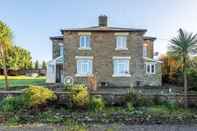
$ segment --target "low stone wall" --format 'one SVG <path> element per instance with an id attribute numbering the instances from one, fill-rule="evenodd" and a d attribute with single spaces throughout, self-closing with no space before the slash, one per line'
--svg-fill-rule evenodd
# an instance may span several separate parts
<path id="1" fill-rule="evenodd" d="M 22 93 L 22 91 L 0 91 L 0 100 L 1 100 L 7 96 L 15 96 L 23 94 Z"/>
<path id="2" fill-rule="evenodd" d="M 124 93 L 119 93 L 101 92 L 92 92 L 91 95 L 98 96 L 102 96 L 106 102 L 110 105 L 122 105 L 125 101 L 125 96 L 128 94 Z M 144 95 L 147 99 L 157 97 L 157 99 L 158 99 L 162 101 L 170 101 L 177 102 L 179 105 L 183 105 L 184 103 L 185 98 L 183 94 L 171 94 L 155 95 L 148 94 Z M 70 92 L 57 92 L 57 91 L 55 92 L 58 98 L 58 104 L 60 104 L 69 106 L 71 103 L 69 99 Z M 15 96 L 20 95 L 24 92 L 20 91 L 0 91 L 0 100 L 7 96 Z M 187 99 L 188 97 L 188 104 L 192 106 L 197 106 L 197 94 L 188 94 Z"/>

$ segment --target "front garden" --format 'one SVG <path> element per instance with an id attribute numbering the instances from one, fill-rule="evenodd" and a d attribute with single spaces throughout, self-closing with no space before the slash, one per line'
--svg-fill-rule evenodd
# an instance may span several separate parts
<path id="1" fill-rule="evenodd" d="M 88 126 L 92 124 L 187 124 L 197 124 L 197 113 L 196 108 L 190 108 L 186 109 L 182 107 L 174 102 L 165 101 L 157 98 L 147 98 L 133 89 L 131 89 L 127 95 L 124 95 L 121 99 L 124 101 L 117 103 L 110 104 L 103 96 L 99 95 L 90 95 L 88 88 L 83 85 L 75 85 L 65 90 L 70 92 L 67 97 L 62 103 L 62 98 L 58 96 L 50 89 L 38 86 L 32 86 L 25 89 L 21 95 L 13 96 L 8 96 L 1 100 L 0 105 L 0 123 L 10 125 L 28 124 L 37 123 L 55 124 L 69 126 L 80 126 L 84 127 Z"/>

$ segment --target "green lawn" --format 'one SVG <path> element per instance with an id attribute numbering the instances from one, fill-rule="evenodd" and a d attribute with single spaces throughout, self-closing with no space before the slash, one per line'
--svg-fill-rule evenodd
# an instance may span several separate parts
<path id="1" fill-rule="evenodd" d="M 35 78 L 27 76 L 10 76 L 8 77 L 9 81 L 9 84 L 11 88 L 18 87 L 16 86 L 21 86 L 36 85 L 41 85 L 45 84 L 45 79 L 47 78 L 43 77 L 37 77 Z M 4 88 L 5 85 L 4 76 L 0 76 L 0 88 Z"/>

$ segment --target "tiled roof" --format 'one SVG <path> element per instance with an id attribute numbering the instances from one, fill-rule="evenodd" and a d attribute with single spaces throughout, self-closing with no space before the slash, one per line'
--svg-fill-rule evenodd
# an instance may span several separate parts
<path id="1" fill-rule="evenodd" d="M 146 29 L 142 29 L 128 28 L 113 27 L 103 26 L 92 26 L 94 27 L 80 28 L 66 28 L 61 30 L 62 33 L 66 31 L 76 31 L 91 32 L 144 32 L 144 34 L 147 30 Z"/>

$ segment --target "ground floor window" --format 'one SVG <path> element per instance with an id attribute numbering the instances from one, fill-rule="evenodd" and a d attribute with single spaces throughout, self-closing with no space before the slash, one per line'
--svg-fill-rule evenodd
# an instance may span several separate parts
<path id="1" fill-rule="evenodd" d="M 156 71 L 156 64 L 154 63 L 146 63 L 146 74 L 155 74 L 156 73 L 155 69 Z"/>
<path id="2" fill-rule="evenodd" d="M 127 57 L 114 57 L 113 60 L 113 76 L 130 76 L 129 69 L 129 58 Z"/>
<path id="3" fill-rule="evenodd" d="M 92 69 L 93 71 L 92 62 L 93 64 L 92 59 L 91 57 L 80 57 L 78 58 L 77 59 L 77 63 L 76 61 L 77 65 L 77 74 L 75 75 L 80 76 L 87 76 L 92 75 Z"/>

